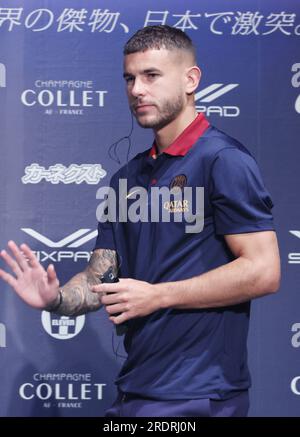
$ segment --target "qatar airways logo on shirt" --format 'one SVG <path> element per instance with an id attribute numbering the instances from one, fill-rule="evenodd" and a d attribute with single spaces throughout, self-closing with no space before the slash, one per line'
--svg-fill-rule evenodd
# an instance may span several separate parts
<path id="1" fill-rule="evenodd" d="M 116 191 L 111 187 L 102 187 L 97 190 L 96 198 L 101 201 L 96 211 L 97 220 L 102 223 L 109 222 L 129 222 L 133 223 L 142 222 L 149 222 L 153 223 L 162 222 L 173 222 L 184 223 L 184 233 L 198 233 L 202 231 L 204 226 L 204 187 L 196 187 L 182 186 L 182 175 L 179 175 L 180 185 L 174 185 L 173 180 L 170 187 L 164 186 L 160 187 L 154 186 L 147 190 L 143 187 L 139 186 L 135 186 L 128 189 L 127 179 L 119 179 L 118 189 Z"/>

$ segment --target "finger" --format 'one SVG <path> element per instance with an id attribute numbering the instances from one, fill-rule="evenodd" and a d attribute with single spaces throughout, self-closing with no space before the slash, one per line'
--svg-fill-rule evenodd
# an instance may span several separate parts
<path id="1" fill-rule="evenodd" d="M 20 247 L 22 251 L 28 260 L 30 264 L 30 266 L 35 268 L 38 267 L 42 267 L 35 255 L 28 245 L 24 244 L 23 243 Z"/>
<path id="2" fill-rule="evenodd" d="M 1 278 L 6 282 L 12 287 L 15 288 L 17 287 L 17 281 L 13 276 L 1 269 L 0 270 L 0 278 Z"/>
<path id="3" fill-rule="evenodd" d="M 5 250 L 2 250 L 0 254 L 1 254 L 1 256 L 4 260 L 6 263 L 16 275 L 18 278 L 23 273 L 18 264 Z"/>
<path id="4" fill-rule="evenodd" d="M 55 269 L 53 264 L 50 264 L 47 269 L 47 273 L 49 281 L 50 284 L 55 282 L 55 281 L 59 282 L 57 277 Z"/>
<path id="5" fill-rule="evenodd" d="M 114 304 L 121 303 L 120 295 L 116 293 L 112 293 L 104 295 L 101 298 L 101 303 L 104 305 L 110 305 Z"/>
<path id="6" fill-rule="evenodd" d="M 124 285 L 122 285 L 119 283 L 101 283 L 103 284 L 96 285 L 92 287 L 91 286 L 91 290 L 94 292 L 107 293 L 116 293 L 122 291 L 124 291 Z"/>
<path id="7" fill-rule="evenodd" d="M 8 242 L 8 246 L 11 251 L 15 257 L 16 260 L 18 264 L 23 271 L 27 270 L 29 267 L 28 263 L 26 259 L 14 241 L 13 242 L 12 240 Z"/>
<path id="8" fill-rule="evenodd" d="M 122 324 L 123 323 L 130 319 L 132 317 L 130 317 L 128 312 L 124 312 L 116 316 L 110 316 L 109 319 L 111 321 L 116 325 Z"/>
<path id="9" fill-rule="evenodd" d="M 125 309 L 124 304 L 117 304 L 113 305 L 107 305 L 105 309 L 109 315 L 114 315 L 118 314 L 119 315 L 124 312 L 126 312 L 126 307 Z"/>

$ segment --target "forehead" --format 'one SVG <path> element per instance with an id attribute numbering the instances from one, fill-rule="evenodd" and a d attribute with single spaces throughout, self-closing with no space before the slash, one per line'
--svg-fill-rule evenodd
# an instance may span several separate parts
<path id="1" fill-rule="evenodd" d="M 124 71 L 127 73 L 135 73 L 149 69 L 158 69 L 163 70 L 167 68 L 171 64 L 175 64 L 177 58 L 177 64 L 180 57 L 179 50 L 173 50 L 171 51 L 163 48 L 161 49 L 150 49 L 143 52 L 138 52 L 130 54 L 124 56 Z"/>

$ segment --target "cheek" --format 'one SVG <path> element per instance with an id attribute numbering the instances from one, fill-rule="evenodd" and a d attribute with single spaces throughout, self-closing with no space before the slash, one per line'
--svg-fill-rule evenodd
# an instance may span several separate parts
<path id="1" fill-rule="evenodd" d="M 133 98 L 131 91 L 131 89 L 130 88 L 126 88 L 126 92 L 127 98 L 128 100 L 132 100 Z"/>

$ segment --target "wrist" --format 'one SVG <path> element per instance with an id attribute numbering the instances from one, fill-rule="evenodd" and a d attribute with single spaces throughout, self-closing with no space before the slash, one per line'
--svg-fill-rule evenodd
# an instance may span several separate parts
<path id="1" fill-rule="evenodd" d="M 58 291 L 58 293 L 54 301 L 45 307 L 45 310 L 49 312 L 55 312 L 59 309 L 63 302 L 63 293 L 61 287 Z"/>
<path id="2" fill-rule="evenodd" d="M 170 307 L 170 305 L 168 297 L 168 287 L 167 283 L 156 283 L 158 284 L 154 284 L 154 289 L 156 293 L 156 300 L 158 304 L 159 309 L 166 309 Z"/>

